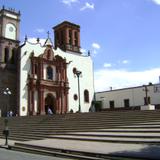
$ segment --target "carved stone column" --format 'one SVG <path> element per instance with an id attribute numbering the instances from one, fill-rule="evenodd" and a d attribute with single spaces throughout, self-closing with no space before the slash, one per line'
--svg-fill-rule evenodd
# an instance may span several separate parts
<path id="1" fill-rule="evenodd" d="M 41 87 L 41 89 L 39 89 L 38 96 L 38 100 L 39 104 L 38 102 L 39 106 L 39 113 L 40 115 L 44 115 L 45 113 L 45 105 L 44 107 L 45 103 L 44 100 L 45 102 L 44 95 L 44 91 Z"/>
<path id="2" fill-rule="evenodd" d="M 34 115 L 35 114 L 34 111 L 35 113 L 34 108 L 34 90 L 32 88 L 31 93 L 31 105 L 32 105 L 30 114 Z"/>

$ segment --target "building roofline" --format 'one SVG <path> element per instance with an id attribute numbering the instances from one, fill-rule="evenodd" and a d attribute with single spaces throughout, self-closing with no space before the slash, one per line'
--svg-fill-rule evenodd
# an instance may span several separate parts
<path id="1" fill-rule="evenodd" d="M 141 88 L 145 86 L 148 86 L 146 87 L 151 86 L 160 85 L 160 83 L 156 83 L 154 84 L 150 84 L 138 86 L 133 87 L 129 87 L 117 89 L 105 91 L 95 92 L 98 93 L 103 93 L 116 91 L 127 90 L 132 89 Z"/>
<path id="2" fill-rule="evenodd" d="M 78 25 L 74 23 L 72 23 L 68 21 L 63 21 L 63 22 L 53 27 L 53 29 L 55 29 L 59 27 L 65 25 L 69 25 L 77 27 L 75 28 L 80 28 L 80 25 Z"/>
<path id="3" fill-rule="evenodd" d="M 12 14 L 14 14 L 18 16 L 22 15 L 21 14 L 20 11 L 16 11 L 15 9 L 11 8 L 5 8 L 5 6 L 2 6 L 1 10 L 0 8 L 0 13 L 4 12 L 4 11 L 8 12 Z"/>

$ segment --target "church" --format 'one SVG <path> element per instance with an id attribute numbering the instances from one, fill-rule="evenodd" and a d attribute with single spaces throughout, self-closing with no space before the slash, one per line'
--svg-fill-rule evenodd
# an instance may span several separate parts
<path id="1" fill-rule="evenodd" d="M 48 113 L 49 108 L 53 114 L 62 114 L 70 112 L 88 112 L 91 106 L 94 95 L 93 62 L 89 54 L 85 56 L 80 50 L 81 46 L 80 41 L 80 26 L 71 22 L 65 21 L 53 27 L 54 37 L 54 44 L 48 32 L 45 43 L 41 45 L 39 37 L 35 43 L 29 41 L 26 35 L 24 42 L 19 42 L 20 26 L 20 13 L 12 9 L 6 9 L 4 6 L 0 11 L 0 91 L 1 89 L 0 99 L 1 107 L 0 105 L 1 114 L 4 115 L 7 111 L 11 110 L 19 116 L 36 115 L 44 115 Z"/>

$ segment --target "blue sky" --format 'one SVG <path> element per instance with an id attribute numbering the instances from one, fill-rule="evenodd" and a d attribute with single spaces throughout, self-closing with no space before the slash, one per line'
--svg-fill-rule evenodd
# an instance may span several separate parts
<path id="1" fill-rule="evenodd" d="M 86 52 L 90 49 L 94 63 L 95 87 L 96 91 L 108 90 L 112 85 L 113 89 L 139 85 L 148 84 L 148 82 L 157 83 L 159 82 L 160 70 L 160 0 L 47 0 L 43 1 L 37 0 L 30 0 L 26 1 L 20 0 L 0 0 L 0 6 L 4 5 L 7 7 L 11 7 L 21 11 L 21 33 L 20 39 L 23 40 L 25 35 L 26 35 L 32 39 L 39 37 L 43 39 L 47 37 L 46 31 L 50 31 L 52 40 L 53 40 L 53 36 L 52 27 L 60 23 L 65 20 L 81 25 L 81 46 L 83 51 Z"/>

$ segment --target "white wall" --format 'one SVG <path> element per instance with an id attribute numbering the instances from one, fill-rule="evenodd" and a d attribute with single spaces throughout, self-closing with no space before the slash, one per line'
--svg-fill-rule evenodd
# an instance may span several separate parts
<path id="1" fill-rule="evenodd" d="M 72 61 L 68 66 L 67 69 L 67 75 L 69 83 L 69 88 L 70 86 L 69 93 L 69 104 L 68 102 L 69 109 L 67 110 L 73 109 L 74 112 L 78 111 L 79 101 L 80 100 L 75 101 L 73 97 L 75 93 L 76 94 L 78 95 L 78 82 L 77 78 L 74 74 L 73 72 L 73 68 L 78 68 L 76 69 L 82 72 L 82 77 L 81 75 L 79 79 L 80 81 L 80 89 L 81 111 L 84 112 L 88 112 L 92 102 L 94 94 L 94 88 L 93 69 L 93 63 L 91 57 L 70 53 L 63 52 L 62 50 L 58 49 L 53 53 L 58 54 L 64 58 L 66 58 L 67 62 Z M 89 92 L 89 98 L 90 102 L 89 103 L 85 103 L 84 100 L 84 91 L 86 88 Z"/>
<path id="2" fill-rule="evenodd" d="M 142 86 L 138 86 L 140 87 L 137 87 L 115 90 L 103 92 L 100 92 L 96 93 L 96 100 L 98 101 L 102 101 L 103 107 L 104 108 L 110 108 L 109 103 L 109 102 L 113 100 L 115 105 L 115 108 L 124 107 L 124 99 L 129 99 L 130 106 L 140 106 L 144 105 L 144 97 L 146 96 L 145 94 L 144 87 Z M 151 100 L 151 104 L 158 105 L 156 104 L 160 104 L 160 92 L 155 92 L 155 87 L 158 85 L 156 84 L 150 86 L 148 85 L 147 87 L 149 91 L 148 92 L 148 98 L 149 96 Z"/>
<path id="3" fill-rule="evenodd" d="M 62 50 L 58 49 L 57 50 L 53 50 L 54 54 L 54 55 L 58 55 L 66 59 L 67 62 L 72 61 L 67 67 L 67 74 L 70 90 L 69 88 L 68 103 L 68 110 L 69 112 L 72 108 L 74 112 L 78 111 L 79 101 L 75 101 L 73 97 L 74 93 L 78 95 L 78 84 L 77 77 L 74 76 L 73 72 L 73 68 L 77 68 L 78 70 L 82 71 L 82 77 L 80 77 L 80 87 L 81 107 L 81 111 L 84 112 L 88 112 L 94 95 L 94 90 L 93 69 L 93 65 L 91 57 L 81 55 L 77 54 L 63 52 Z M 31 52 L 35 51 L 34 52 L 34 56 L 38 56 L 44 52 L 45 47 L 41 47 L 40 44 L 33 45 L 27 42 L 26 41 L 26 45 L 22 47 L 21 52 L 21 59 L 20 80 L 20 115 L 22 116 L 27 115 L 27 109 L 28 103 L 27 105 L 28 94 L 27 89 L 28 91 L 27 84 L 27 77 L 29 72 L 31 72 L 30 63 L 30 59 L 29 59 Z M 86 88 L 89 92 L 89 98 L 90 102 L 85 104 L 84 99 L 84 91 Z M 45 65 L 44 70 L 44 79 L 46 79 L 46 66 Z M 24 106 L 26 111 L 22 111 L 22 106 Z M 35 104 L 37 103 L 35 100 Z M 55 70 L 54 66 L 53 69 Z"/>
<path id="4" fill-rule="evenodd" d="M 21 50 L 20 71 L 20 108 L 19 112 L 21 116 L 23 116 L 27 115 L 28 109 L 28 89 L 27 82 L 28 74 L 31 73 L 30 58 L 29 58 L 31 54 L 32 51 L 34 51 L 35 56 L 38 56 L 43 53 L 44 49 L 44 48 L 41 47 L 40 44 L 32 45 L 26 42 L 26 45 L 23 46 Z M 22 110 L 22 107 L 26 108 L 24 109 L 26 110 Z"/>

